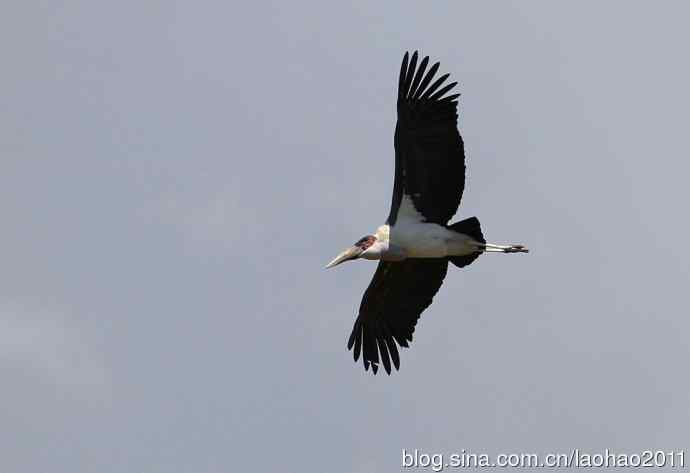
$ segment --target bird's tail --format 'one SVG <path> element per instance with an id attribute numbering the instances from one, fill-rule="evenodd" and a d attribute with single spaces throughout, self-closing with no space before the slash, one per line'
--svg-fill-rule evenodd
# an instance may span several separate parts
<path id="1" fill-rule="evenodd" d="M 482 233 L 479 220 L 475 217 L 472 217 L 455 223 L 449 226 L 448 229 L 468 236 L 480 243 L 485 244 L 486 242 Z M 450 262 L 460 268 L 467 266 L 477 259 L 482 252 L 480 251 L 466 255 L 449 257 Z"/>

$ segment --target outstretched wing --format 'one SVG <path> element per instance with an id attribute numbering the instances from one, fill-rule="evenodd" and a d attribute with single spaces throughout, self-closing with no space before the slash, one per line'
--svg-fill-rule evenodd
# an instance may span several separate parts
<path id="1" fill-rule="evenodd" d="M 387 373 L 391 374 L 391 361 L 397 370 L 400 363 L 397 345 L 407 347 L 412 338 L 416 323 L 422 312 L 431 304 L 445 277 L 448 263 L 445 258 L 415 258 L 397 262 L 380 261 L 374 276 L 363 297 L 358 315 L 348 342 L 348 349 L 352 349 L 355 362 L 362 353 L 365 370 L 371 366 L 375 375 L 380 361 Z"/>
<path id="2" fill-rule="evenodd" d="M 408 52 L 404 55 L 399 78 L 397 109 L 398 118 L 395 131 L 395 177 L 392 204 L 387 223 L 394 226 L 404 196 L 408 197 L 425 221 L 444 225 L 457 211 L 464 187 L 465 170 L 463 141 L 457 129 L 457 94 L 445 96 L 458 82 L 453 82 L 441 87 L 450 74 L 445 74 L 432 83 L 439 66 L 438 61 L 427 70 L 429 58 L 425 56 L 417 68 L 418 55 L 416 51 L 408 62 Z"/>

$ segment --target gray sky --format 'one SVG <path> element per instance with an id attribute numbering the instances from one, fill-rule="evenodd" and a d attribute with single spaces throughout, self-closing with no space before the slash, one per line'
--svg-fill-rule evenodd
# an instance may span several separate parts
<path id="1" fill-rule="evenodd" d="M 690 9 L 684 2 L 416 2 L 195 2 L 8 2 L 0 20 L 0 213 L 4 219 L 0 239 L 0 471 L 4 473 L 215 473 L 235 471 L 281 471 L 359 473 L 399 470 L 402 448 L 449 454 L 463 449 L 480 453 L 668 449 L 689 447 L 688 290 L 690 283 L 687 122 L 690 107 L 687 20 Z M 490 242 L 524 242 L 534 251 L 528 255 L 485 255 L 466 270 L 451 269 L 433 305 L 424 313 L 398 374 L 373 377 L 353 362 L 345 347 L 362 293 L 376 266 L 370 262 L 351 263 L 327 272 L 322 266 L 344 247 L 377 227 L 387 215 L 392 185 L 396 80 L 403 51 L 417 49 L 431 56 L 461 84 L 461 128 L 468 153 L 468 185 L 457 219 L 477 215 Z"/>

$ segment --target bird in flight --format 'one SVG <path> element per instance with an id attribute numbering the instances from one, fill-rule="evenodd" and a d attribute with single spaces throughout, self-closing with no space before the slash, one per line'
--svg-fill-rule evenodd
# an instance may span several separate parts
<path id="1" fill-rule="evenodd" d="M 385 223 L 371 235 L 366 235 L 331 261 L 325 268 L 330 268 L 347 261 L 358 259 L 380 260 L 375 273 L 363 296 L 357 318 L 347 344 L 356 362 L 362 354 L 364 368 L 376 374 L 381 363 L 390 376 L 392 366 L 399 370 L 400 360 L 397 346 L 408 347 L 420 315 L 431 304 L 445 277 L 449 262 L 460 268 L 467 266 L 485 252 L 516 253 L 529 251 L 524 245 L 499 245 L 486 243 L 477 218 L 473 217 L 448 225 L 448 221 L 456 213 L 464 189 L 465 171 L 463 142 L 457 128 L 457 94 L 446 95 L 458 82 L 442 85 L 450 75 L 445 73 L 432 83 L 439 66 L 438 61 L 427 70 L 429 58 L 425 56 L 418 65 L 418 52 L 410 56 L 405 52 L 400 70 L 397 101 L 397 121 L 394 138 L 395 154 L 395 177 L 390 211 Z"/>

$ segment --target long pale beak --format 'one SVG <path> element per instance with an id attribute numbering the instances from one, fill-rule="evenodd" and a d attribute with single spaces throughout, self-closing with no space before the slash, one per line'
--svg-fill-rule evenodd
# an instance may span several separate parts
<path id="1" fill-rule="evenodd" d="M 335 258 L 331 262 L 326 265 L 325 269 L 331 268 L 343 262 L 350 260 L 355 259 L 362 253 L 362 249 L 358 247 L 354 246 L 349 248 L 342 252 Z"/>

